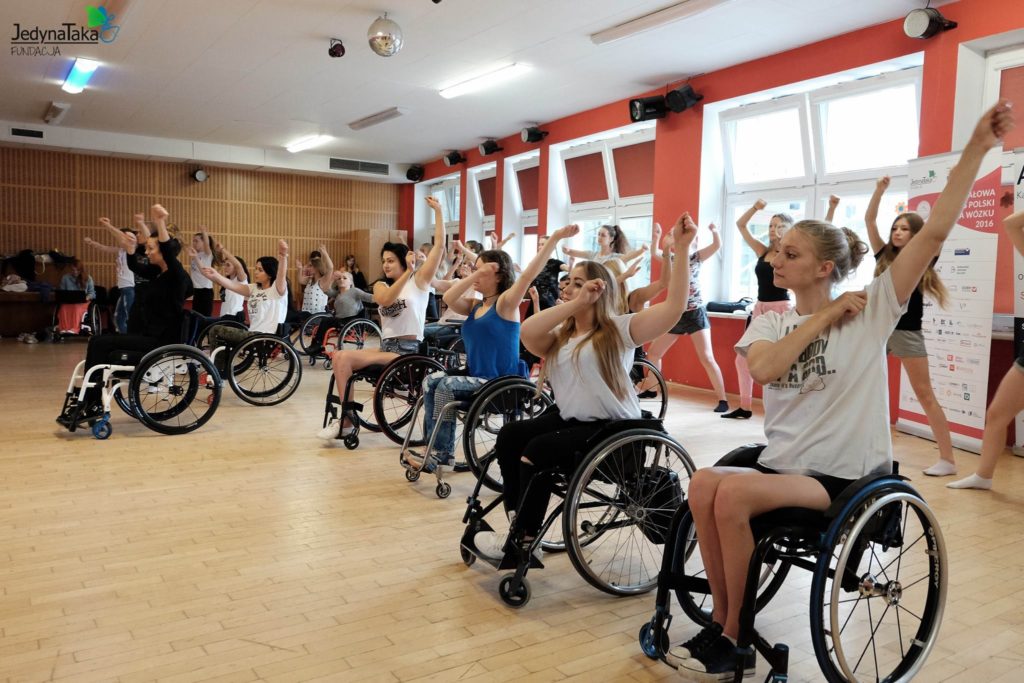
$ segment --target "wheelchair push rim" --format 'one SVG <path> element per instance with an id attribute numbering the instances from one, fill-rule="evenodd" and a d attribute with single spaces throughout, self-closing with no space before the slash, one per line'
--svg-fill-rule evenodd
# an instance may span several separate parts
<path id="1" fill-rule="evenodd" d="M 156 349 L 145 356 L 134 370 L 129 388 L 129 405 L 135 416 L 149 428 L 162 434 L 179 434 L 194 431 L 210 420 L 218 407 L 222 391 L 222 381 L 217 371 L 206 355 L 191 346 L 173 345 Z"/>
<path id="2" fill-rule="evenodd" d="M 296 391 L 301 380 L 302 370 L 298 354 L 290 344 L 275 335 L 260 334 L 248 337 L 240 342 L 233 350 L 230 361 L 229 381 L 233 390 L 239 398 L 253 405 L 262 406 L 276 405 L 286 400 Z"/>

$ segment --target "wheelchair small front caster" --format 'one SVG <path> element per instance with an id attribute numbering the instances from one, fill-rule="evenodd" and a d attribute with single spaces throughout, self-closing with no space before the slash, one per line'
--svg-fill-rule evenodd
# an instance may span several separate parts
<path id="1" fill-rule="evenodd" d="M 410 469 L 406 469 L 405 474 L 406 479 L 410 482 L 414 482 L 418 480 L 420 476 L 420 472 L 416 470 Z"/>
<path id="2" fill-rule="evenodd" d="M 112 427 L 107 416 L 92 425 L 92 433 L 95 438 L 99 440 L 105 440 L 112 434 Z"/>
<path id="3" fill-rule="evenodd" d="M 324 370 L 332 370 L 333 368 L 333 363 L 330 357 L 327 357 L 323 362 L 323 366 Z"/>
<path id="4" fill-rule="evenodd" d="M 444 499 L 450 496 L 451 490 L 451 486 L 446 482 L 439 482 L 436 487 L 435 492 L 438 498 Z"/>
<path id="5" fill-rule="evenodd" d="M 347 449 L 352 450 L 358 448 L 359 444 L 359 439 L 357 435 L 353 434 L 344 437 L 343 442 Z"/>
<path id="6" fill-rule="evenodd" d="M 461 558 L 463 562 L 467 567 L 473 565 L 477 558 L 476 556 L 465 548 L 460 546 L 460 552 Z"/>
<path id="7" fill-rule="evenodd" d="M 660 634 L 660 643 L 655 642 L 654 631 L 654 621 L 643 624 L 639 632 L 639 640 L 641 649 L 648 658 L 656 659 L 668 652 L 669 646 L 667 633 L 663 630 Z"/>
<path id="8" fill-rule="evenodd" d="M 515 574 L 508 574 L 499 582 L 499 594 L 502 600 L 509 606 L 517 609 L 527 604 L 531 596 L 531 591 L 528 581 L 524 578 L 520 580 L 518 590 L 513 594 L 511 586 L 515 578 Z"/>

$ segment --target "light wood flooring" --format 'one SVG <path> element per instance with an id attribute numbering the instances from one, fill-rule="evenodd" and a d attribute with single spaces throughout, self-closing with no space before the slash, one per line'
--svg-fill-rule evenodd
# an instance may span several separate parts
<path id="1" fill-rule="evenodd" d="M 546 569 L 530 573 L 534 599 L 519 612 L 503 605 L 496 593 L 500 575 L 481 562 L 467 569 L 459 559 L 458 543 L 470 475 L 455 475 L 449 500 L 435 498 L 432 476 L 410 485 L 397 463 L 396 449 L 380 435 L 365 434 L 359 451 L 324 448 L 317 439 L 328 372 L 307 370 L 298 393 L 282 406 L 255 409 L 227 392 L 210 424 L 189 436 L 161 437 L 116 412 L 113 437 L 101 443 L 85 432 L 65 433 L 54 423 L 70 371 L 85 352 L 81 343 L 27 345 L 0 340 L 0 431 L 0 681 L 311 681 L 512 680 L 647 681 L 678 677 L 668 666 L 646 659 L 637 645 L 637 632 L 653 611 L 653 594 L 618 600 L 585 585 L 565 558 L 551 557 Z M 936 513 L 950 548 L 950 591 L 941 638 L 919 680 L 975 683 L 1024 681 L 1024 461 L 1005 454 L 993 493 L 947 491 L 944 483 L 918 474 L 936 455 L 931 442 L 896 433 L 896 455 Z M 759 418 L 740 423 L 718 419 L 707 393 L 675 388 L 667 426 L 700 465 L 708 465 L 733 446 L 761 439 Z M 765 637 L 791 645 L 791 681 L 820 681 L 809 638 L 806 577 L 796 576 L 758 619 Z M 676 615 L 673 642 L 690 635 L 685 616 Z M 962 473 L 973 471 L 976 456 L 957 452 Z"/>

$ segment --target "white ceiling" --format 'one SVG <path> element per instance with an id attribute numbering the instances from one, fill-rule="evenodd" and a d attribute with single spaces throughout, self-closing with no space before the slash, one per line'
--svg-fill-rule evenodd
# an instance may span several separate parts
<path id="1" fill-rule="evenodd" d="M 73 104 L 60 126 L 274 149 L 301 135 L 323 132 L 338 138 L 317 153 L 388 162 L 420 162 L 439 157 L 445 150 L 470 148 L 486 137 L 511 135 L 528 123 L 550 121 L 676 81 L 903 16 L 924 0 L 726 0 L 704 14 L 600 47 L 588 35 L 676 3 L 671 0 L 443 0 L 438 4 L 425 0 L 112 0 L 121 29 L 114 43 L 63 47 L 61 57 L 11 56 L 5 48 L 0 69 L 0 120 L 38 123 L 51 99 Z M 0 4 L 0 22 L 12 36 L 13 25 L 51 27 L 66 21 L 85 24 L 83 0 L 6 0 Z M 515 61 L 532 65 L 531 73 L 494 89 L 449 100 L 441 98 L 437 91 L 483 69 Z M 384 9 L 402 27 L 406 43 L 399 55 L 383 59 L 370 51 L 365 38 L 368 26 Z M 94 58 L 103 64 L 84 93 L 70 96 L 59 89 L 74 56 Z M 394 105 L 409 110 L 406 116 L 356 133 L 346 123 Z M 326 55 L 330 36 L 344 40 L 347 56 L 333 60 Z"/>

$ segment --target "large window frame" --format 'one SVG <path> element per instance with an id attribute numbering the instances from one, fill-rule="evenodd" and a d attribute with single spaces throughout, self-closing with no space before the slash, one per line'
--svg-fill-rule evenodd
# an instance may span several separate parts
<path id="1" fill-rule="evenodd" d="M 982 109 L 986 110 L 995 105 L 999 98 L 1001 82 L 1001 74 L 1003 70 L 1013 68 L 1024 67 L 1024 46 L 1015 46 L 989 52 L 985 58 L 985 74 L 982 99 Z M 1015 162 L 1013 150 L 1003 150 L 1002 167 L 1012 169 Z"/>
<path id="2" fill-rule="evenodd" d="M 442 204 L 445 220 L 445 231 L 449 239 L 459 239 L 460 229 L 460 174 L 442 178 L 428 186 L 428 194 L 434 197 Z"/>

